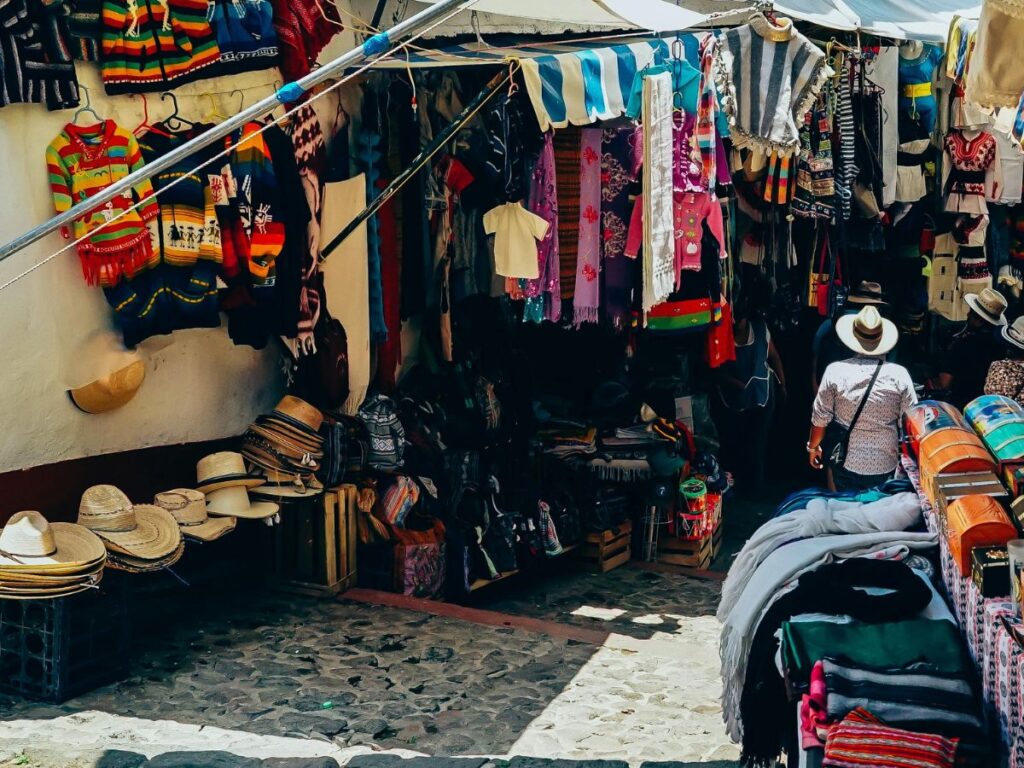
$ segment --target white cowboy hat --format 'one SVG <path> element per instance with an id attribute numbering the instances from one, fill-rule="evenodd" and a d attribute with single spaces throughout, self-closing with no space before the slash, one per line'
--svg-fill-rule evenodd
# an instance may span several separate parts
<path id="1" fill-rule="evenodd" d="M 999 327 L 1005 327 L 1007 323 L 1005 312 L 1008 306 L 1007 301 L 1003 295 L 994 289 L 986 287 L 979 294 L 968 294 L 963 298 L 972 311 L 990 324 Z"/>
<path id="2" fill-rule="evenodd" d="M 232 487 L 253 488 L 262 484 L 264 479 L 249 473 L 246 469 L 243 457 L 240 453 L 224 451 L 209 455 L 201 459 L 197 464 L 197 490 L 205 494 L 225 488 Z"/>
<path id="3" fill-rule="evenodd" d="M 247 489 L 243 486 L 236 485 L 217 489 L 206 494 L 207 506 L 208 513 L 215 516 L 227 516 L 248 519 L 264 519 L 274 516 L 279 510 L 279 505 L 275 503 L 262 501 L 252 502 L 249 497 Z"/>
<path id="4" fill-rule="evenodd" d="M 145 560 L 159 560 L 174 552 L 183 540 L 177 523 L 168 511 L 152 505 L 133 505 L 123 492 L 111 485 L 98 485 L 85 490 L 80 505 L 78 523 L 95 533 L 102 539 L 109 550 Z"/>
<path id="5" fill-rule="evenodd" d="M 212 518 L 208 516 L 205 494 L 189 489 L 176 489 L 156 494 L 154 504 L 171 513 L 181 529 L 182 534 L 189 538 L 207 542 L 215 540 L 232 531 L 236 526 L 237 518 L 228 516 Z"/>
<path id="6" fill-rule="evenodd" d="M 1012 325 L 1002 326 L 1001 333 L 1004 339 L 1020 349 L 1024 349 L 1024 315 L 1016 319 Z"/>
<path id="7" fill-rule="evenodd" d="M 845 315 L 836 322 L 836 332 L 841 341 L 854 352 L 870 356 L 882 356 L 891 351 L 898 341 L 899 333 L 894 323 L 881 317 L 875 305 L 867 305 L 855 315 Z"/>
<path id="8" fill-rule="evenodd" d="M 68 571 L 68 576 L 74 576 L 80 571 L 91 571 L 102 564 L 106 557 L 106 550 L 102 540 L 95 534 L 82 526 L 70 523 L 49 523 L 42 514 L 36 511 L 22 511 L 14 514 L 0 532 L 0 565 L 5 573 L 27 572 L 45 574 L 60 577 L 60 571 Z M 63 566 L 54 568 L 47 566 Z"/>

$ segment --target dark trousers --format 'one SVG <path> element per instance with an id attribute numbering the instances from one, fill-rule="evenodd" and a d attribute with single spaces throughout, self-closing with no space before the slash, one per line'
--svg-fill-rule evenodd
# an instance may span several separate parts
<path id="1" fill-rule="evenodd" d="M 894 472 L 874 475 L 864 475 L 856 473 L 844 468 L 832 467 L 832 476 L 837 491 L 860 491 L 872 489 L 881 485 L 893 477 Z"/>
<path id="2" fill-rule="evenodd" d="M 762 407 L 757 407 L 742 411 L 733 411 L 718 400 L 718 421 L 723 467 L 733 474 L 738 492 L 755 492 L 763 488 L 767 458 L 767 445 L 776 405 L 774 385 L 767 403 Z"/>

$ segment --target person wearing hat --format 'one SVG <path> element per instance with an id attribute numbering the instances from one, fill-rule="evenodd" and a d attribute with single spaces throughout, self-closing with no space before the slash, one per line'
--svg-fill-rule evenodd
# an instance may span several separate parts
<path id="1" fill-rule="evenodd" d="M 812 344 L 812 392 L 816 393 L 825 370 L 831 363 L 848 358 L 849 350 L 839 339 L 835 332 L 836 324 L 842 316 L 855 315 L 865 306 L 872 305 L 878 307 L 886 306 L 883 292 L 879 282 L 863 281 L 849 294 L 846 301 L 834 316 L 826 319 L 819 327 Z"/>
<path id="2" fill-rule="evenodd" d="M 937 376 L 932 382 L 936 389 L 948 392 L 948 402 L 962 410 L 970 401 L 982 394 L 987 374 L 992 364 L 1003 357 L 1004 351 L 998 332 L 1006 325 L 1005 313 L 1008 303 L 1001 293 L 991 288 L 985 288 L 978 294 L 969 294 L 963 298 L 970 309 L 965 327 L 953 339 L 946 353 L 939 362 Z"/>
<path id="3" fill-rule="evenodd" d="M 984 395 L 1002 395 L 1024 404 L 1024 316 L 1018 318 L 1010 325 L 1001 327 L 1001 336 L 1008 348 L 1006 359 L 994 361 L 988 371 L 984 386 Z"/>
<path id="4" fill-rule="evenodd" d="M 862 490 L 875 487 L 892 477 L 899 460 L 899 423 L 904 411 L 918 401 L 909 372 L 903 366 L 885 361 L 885 357 L 897 344 L 899 333 L 894 323 L 881 317 L 875 305 L 866 305 L 855 315 L 842 316 L 836 324 L 836 335 L 855 356 L 832 364 L 825 370 L 812 409 L 812 423 L 807 448 L 812 468 L 832 470 L 829 483 L 830 490 Z M 835 450 L 836 444 L 846 445 L 845 455 Z M 842 440 L 843 431 L 848 431 L 848 439 Z M 832 439 L 825 445 L 827 432 Z"/>

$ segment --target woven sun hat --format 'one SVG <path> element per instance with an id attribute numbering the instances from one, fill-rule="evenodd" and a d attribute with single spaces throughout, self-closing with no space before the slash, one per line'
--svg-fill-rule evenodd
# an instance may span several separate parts
<path id="1" fill-rule="evenodd" d="M 886 302 L 880 283 L 869 281 L 861 281 L 856 288 L 852 290 L 846 300 L 846 304 L 861 305 L 884 305 Z"/>
<path id="2" fill-rule="evenodd" d="M 275 408 L 272 415 L 277 417 L 284 422 L 293 426 L 300 431 L 317 437 L 323 421 L 323 415 L 320 410 L 305 401 L 290 395 L 285 395 Z"/>
<path id="3" fill-rule="evenodd" d="M 979 294 L 968 294 L 963 298 L 973 312 L 991 325 L 999 327 L 1004 327 L 1008 324 L 1005 315 L 1008 305 L 1006 298 L 999 292 L 994 289 L 986 287 Z"/>
<path id="4" fill-rule="evenodd" d="M 323 445 L 323 437 L 317 433 L 313 433 L 306 427 L 297 425 L 292 421 L 287 420 L 282 416 L 272 413 L 258 416 L 254 423 L 279 435 L 310 448 L 317 448 Z"/>
<path id="5" fill-rule="evenodd" d="M 1020 349 L 1024 349 L 1024 316 L 1019 317 L 1010 325 L 1002 327 L 1001 332 L 1002 336 L 1006 341 Z"/>
<path id="6" fill-rule="evenodd" d="M 265 484 L 251 492 L 254 497 L 269 499 L 296 499 L 316 497 L 324 492 L 324 485 L 312 475 L 305 475 L 291 474 L 267 470 Z"/>
<path id="7" fill-rule="evenodd" d="M 0 532 L 0 566 L 4 571 L 49 573 L 55 569 L 59 572 L 51 575 L 59 576 L 61 571 L 69 570 L 73 572 L 89 571 L 101 566 L 107 555 L 103 541 L 94 533 L 79 525 L 68 523 L 49 523 L 42 514 L 36 511 L 24 511 L 14 514 Z"/>
<path id="8" fill-rule="evenodd" d="M 110 552 L 106 567 L 130 573 L 149 573 L 165 569 L 175 564 L 183 556 L 185 545 L 183 537 L 178 546 L 166 556 L 158 559 L 146 559 L 134 557 L 123 553 Z"/>
<path id="9" fill-rule="evenodd" d="M 177 523 L 170 513 L 154 505 L 133 505 L 123 492 L 111 485 L 98 485 L 85 490 L 80 505 L 78 522 L 98 535 L 102 539 L 109 550 L 126 554 L 140 559 L 155 560 L 166 557 L 181 544 L 181 534 Z"/>
<path id="10" fill-rule="evenodd" d="M 236 527 L 237 517 L 209 517 L 207 512 L 206 497 L 203 493 L 190 489 L 175 489 L 156 494 L 154 501 L 155 505 L 171 513 L 177 522 L 184 536 L 202 541 L 213 541 L 232 531 Z"/>
<path id="11" fill-rule="evenodd" d="M 252 488 L 262 484 L 263 479 L 248 472 L 241 454 L 236 452 L 219 452 L 202 458 L 197 464 L 197 490 L 205 494 L 228 487 Z"/>
<path id="12" fill-rule="evenodd" d="M 855 315 L 845 315 L 836 322 L 836 332 L 841 341 L 850 349 L 857 353 L 870 356 L 881 356 L 891 351 L 898 341 L 899 333 L 894 323 L 882 317 L 874 305 L 867 305 Z"/>
<path id="13" fill-rule="evenodd" d="M 67 362 L 70 369 L 64 373 L 68 396 L 72 403 L 81 411 L 92 414 L 98 414 L 114 410 L 123 406 L 132 400 L 144 382 L 146 370 L 145 364 L 138 352 L 126 349 L 118 336 L 110 331 L 101 331 L 90 336 L 77 347 L 74 359 Z"/>
<path id="14" fill-rule="evenodd" d="M 279 510 L 279 504 L 263 501 L 252 502 L 249 496 L 248 489 L 242 486 L 229 486 L 206 494 L 207 510 L 210 515 L 248 519 L 264 519 L 274 516 Z"/>

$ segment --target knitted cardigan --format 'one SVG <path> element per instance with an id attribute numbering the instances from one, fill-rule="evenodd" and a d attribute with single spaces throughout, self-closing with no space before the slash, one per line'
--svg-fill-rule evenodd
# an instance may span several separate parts
<path id="1" fill-rule="evenodd" d="M 200 78 L 217 74 L 205 70 L 220 61 L 220 50 L 209 20 L 206 0 L 105 0 L 102 15 L 102 74 L 107 94 L 119 94 L 166 90 Z"/>
<path id="2" fill-rule="evenodd" d="M 50 111 L 76 107 L 79 101 L 78 84 L 70 46 L 65 7 L 62 0 L 0 0 L 0 106 L 16 103 L 45 103 Z"/>
<path id="3" fill-rule="evenodd" d="M 147 180 L 134 186 L 131 193 L 126 193 L 73 222 L 71 232 L 65 232 L 66 237 L 87 238 L 77 245 L 86 280 L 91 284 L 115 285 L 125 276 L 130 276 L 155 264 L 156 260 L 146 223 L 157 216 L 158 210 L 151 183 Z M 68 124 L 47 147 L 46 156 L 49 178 L 56 211 L 60 214 L 144 166 L 144 162 L 136 137 L 109 119 L 94 126 L 84 127 Z M 149 197 L 141 207 L 114 219 L 133 204 Z"/>
<path id="4" fill-rule="evenodd" d="M 264 69 L 276 66 L 278 62 L 278 40 L 272 17 L 272 7 L 269 0 L 210 0 L 212 9 L 211 25 L 215 33 L 220 52 L 220 61 L 213 74 L 224 75 Z"/>
<path id="5" fill-rule="evenodd" d="M 316 0 L 271 0 L 273 7 L 273 22 L 278 33 L 281 57 L 280 68 L 286 80 L 295 80 L 309 73 L 316 62 L 319 54 L 331 39 L 344 28 L 332 2 L 321 3 Z"/>

